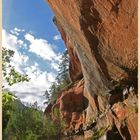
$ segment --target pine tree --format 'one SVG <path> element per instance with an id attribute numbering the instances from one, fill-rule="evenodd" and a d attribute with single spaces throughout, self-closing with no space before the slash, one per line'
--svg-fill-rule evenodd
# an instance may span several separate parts
<path id="1" fill-rule="evenodd" d="M 61 59 L 61 63 L 59 65 L 59 69 L 58 74 L 55 80 L 55 82 L 53 82 L 49 90 L 49 92 L 51 95 L 51 99 L 49 101 L 51 102 L 55 101 L 58 95 L 58 93 L 69 85 L 71 81 L 70 79 L 69 72 L 69 60 L 68 51 L 66 50 L 62 56 Z M 48 99 L 47 95 L 48 96 L 47 94 L 46 99 Z M 46 103 L 47 104 L 48 104 L 48 100 Z"/>
<path id="2" fill-rule="evenodd" d="M 59 65 L 59 69 L 58 74 L 56 78 L 56 80 L 57 82 L 62 84 L 62 86 L 64 86 L 70 83 L 69 70 L 69 62 L 68 51 L 66 50 L 62 56 L 61 59 L 61 63 Z"/>

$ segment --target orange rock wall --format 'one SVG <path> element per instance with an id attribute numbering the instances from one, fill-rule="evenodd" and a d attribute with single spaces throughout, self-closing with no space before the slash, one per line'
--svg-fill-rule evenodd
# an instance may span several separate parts
<path id="1" fill-rule="evenodd" d="M 87 99 L 83 96 L 84 82 L 82 79 L 81 81 L 71 87 L 71 88 L 67 90 L 62 92 L 62 93 L 58 98 L 56 102 L 52 107 L 52 118 L 57 120 L 57 116 L 56 118 L 53 114 L 55 108 L 59 109 L 61 120 L 65 120 L 66 126 L 67 129 L 72 130 L 77 128 L 78 129 L 83 122 L 84 124 L 84 119 L 82 114 L 85 109 L 88 105 L 88 99 Z"/>
<path id="2" fill-rule="evenodd" d="M 77 81 L 77 80 L 81 83 L 80 79 L 84 78 L 83 84 L 76 84 L 66 91 L 57 99 L 56 103 L 53 108 L 58 107 L 61 113 L 61 118 L 65 118 L 67 121 L 67 129 L 75 129 L 79 128 L 81 124 L 87 124 L 91 119 L 95 119 L 97 116 L 97 111 L 104 112 L 107 100 L 107 95 L 112 92 L 111 102 L 112 108 L 108 112 L 104 119 L 99 121 L 97 125 L 99 128 L 103 125 L 116 125 L 117 128 L 122 138 L 131 137 L 132 140 L 137 138 L 137 112 L 131 110 L 133 107 L 133 103 L 130 103 L 130 99 L 133 99 L 137 104 L 137 98 L 135 94 L 130 98 L 130 94 L 125 101 L 122 98 L 123 89 L 116 91 L 116 85 L 119 85 L 119 87 L 124 88 L 129 85 L 134 85 L 135 89 L 136 89 L 135 93 L 137 93 L 137 69 L 138 65 L 137 52 L 138 47 L 137 44 L 137 23 L 138 18 L 137 13 L 137 0 L 75 0 L 47 0 L 47 1 L 55 15 L 54 22 L 58 28 L 65 43 L 69 53 L 70 59 L 70 76 L 73 82 Z M 88 99 L 88 106 L 83 106 L 83 99 Z M 76 110 L 79 106 L 83 107 L 81 111 Z M 127 114 L 134 114 L 128 117 Z M 133 119 L 135 120 L 133 126 L 132 123 Z"/>
<path id="3" fill-rule="evenodd" d="M 103 0 L 87 0 L 89 1 L 79 0 L 81 1 L 73 0 L 66 1 L 64 0 L 60 1 L 56 0 L 50 1 L 48 0 L 48 3 L 52 9 L 55 15 L 55 19 L 58 23 L 58 29 L 61 27 L 65 33 L 69 40 L 73 46 L 77 54 L 81 64 L 86 86 L 89 92 L 93 94 L 107 94 L 108 91 L 112 90 L 113 86 L 111 80 L 119 81 L 128 76 L 128 72 L 135 70 L 137 70 L 137 1 L 133 1 L 129 0 L 128 1 L 116 0 L 109 0 L 111 1 L 106 0 L 102 1 Z M 93 83 L 96 82 L 96 84 Z"/>

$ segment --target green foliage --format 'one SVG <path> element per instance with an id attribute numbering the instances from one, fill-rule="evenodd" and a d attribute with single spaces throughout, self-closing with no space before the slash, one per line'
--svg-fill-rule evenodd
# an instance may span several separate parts
<path id="1" fill-rule="evenodd" d="M 42 111 L 38 110 L 38 107 L 37 102 L 36 102 L 28 107 L 24 106 L 21 102 L 20 100 L 16 99 L 16 97 L 12 95 L 13 94 L 8 91 L 5 91 L 3 94 L 2 98 L 3 102 L 3 125 L 3 139 L 10 140 L 36 140 L 48 139 L 54 137 L 55 137 L 60 134 L 61 129 L 59 120 L 57 123 L 52 123 L 54 122 L 50 119 L 47 119 L 47 122 L 44 118 L 44 115 Z"/>
<path id="2" fill-rule="evenodd" d="M 6 79 L 7 82 L 10 86 L 16 83 L 25 81 L 29 81 L 28 75 L 25 75 L 21 74 L 15 70 L 14 65 L 13 67 L 10 63 L 11 59 L 14 55 L 14 51 L 6 49 L 7 48 L 2 48 L 2 68 L 3 78 Z"/>
<path id="3" fill-rule="evenodd" d="M 7 91 L 3 91 L 2 98 L 3 103 L 2 104 L 2 110 L 3 116 L 2 120 L 3 126 L 3 139 L 8 140 L 30 140 L 57 139 L 61 132 L 62 128 L 62 126 L 61 121 L 58 121 L 54 123 L 53 122 L 49 117 L 46 121 L 44 118 L 44 115 L 42 111 L 40 111 L 37 102 L 34 103 L 34 104 L 27 107 L 22 104 L 20 100 L 15 97 L 11 92 Z M 3 77 L 7 82 L 10 86 L 16 83 L 25 81 L 29 81 L 29 79 L 27 75 L 23 75 L 16 71 L 14 67 L 10 64 L 11 59 L 14 55 L 14 51 L 3 48 L 2 53 L 2 63 Z M 61 72 L 61 74 L 59 74 L 60 82 L 58 82 L 59 80 L 53 83 L 51 87 L 49 93 L 47 90 L 45 93 L 46 98 L 50 98 L 50 94 L 52 94 L 52 100 L 54 101 L 56 98 L 58 91 L 60 91 L 68 82 L 66 75 L 67 71 L 65 63 L 63 63 L 64 67 L 65 67 Z M 59 113 L 56 109 L 54 114 L 58 115 Z M 61 62 L 66 62 L 66 60 L 65 60 Z"/>
<path id="4" fill-rule="evenodd" d="M 102 127 L 97 131 L 93 134 L 92 138 L 88 139 L 91 140 L 96 140 L 100 138 L 100 137 L 104 135 L 107 130 L 109 126 L 107 127 Z"/>
<path id="5" fill-rule="evenodd" d="M 7 135 L 10 131 L 11 135 L 9 136 L 13 136 L 17 138 L 18 139 L 25 139 L 25 135 L 27 137 L 33 137 L 31 138 L 38 137 L 40 133 L 40 129 L 42 129 L 42 122 L 43 118 L 41 118 L 41 114 L 37 111 L 31 108 L 18 109 L 18 107 L 15 112 L 12 113 L 11 118 L 9 121 L 6 131 Z"/>
<path id="6" fill-rule="evenodd" d="M 10 91 L 4 91 L 2 95 L 2 105 L 5 106 L 3 105 L 7 105 L 11 102 L 14 101 L 15 97 Z"/>
<path id="7" fill-rule="evenodd" d="M 23 81 L 29 81 L 29 79 L 27 75 L 23 75 L 16 71 L 14 67 L 10 64 L 11 59 L 14 55 L 14 51 L 6 49 L 7 48 L 2 48 L 2 71 L 3 77 L 7 82 L 10 86 L 16 83 Z M 11 116 L 11 112 L 13 111 L 13 106 L 15 98 L 16 98 L 11 92 L 7 91 L 3 91 L 2 98 L 2 111 L 3 115 L 2 119 L 3 125 L 3 132 L 4 130 L 7 126 L 9 120 Z M 3 86 L 4 88 L 4 85 Z"/>
<path id="8" fill-rule="evenodd" d="M 54 116 L 58 118 L 60 114 L 59 111 L 59 109 L 58 108 L 54 108 L 54 113 L 53 111 Z"/>
<path id="9" fill-rule="evenodd" d="M 62 128 L 59 130 L 63 130 L 66 126 L 66 120 L 63 118 L 64 119 L 60 118 L 60 113 L 58 108 L 54 108 L 53 113 L 53 115 L 59 125 L 59 128 Z"/>
<path id="10" fill-rule="evenodd" d="M 20 100 L 16 99 L 16 97 L 12 95 L 13 94 L 8 91 L 5 91 L 3 94 L 2 98 L 3 102 L 3 139 L 8 140 L 39 140 L 53 138 L 60 134 L 61 129 L 59 120 L 57 123 L 52 123 L 54 122 L 50 119 L 47 119 L 47 122 L 44 118 L 44 115 L 42 111 L 38 110 L 39 106 L 38 108 L 37 102 L 36 102 L 28 107 L 24 106 L 21 102 Z"/>
<path id="11" fill-rule="evenodd" d="M 59 65 L 59 69 L 58 74 L 56 78 L 57 83 L 60 83 L 58 84 L 62 87 L 60 88 L 65 87 L 65 85 L 70 83 L 69 72 L 68 65 L 69 67 L 69 62 L 68 51 L 66 50 L 62 56 L 61 59 L 61 63 Z"/>
<path id="12" fill-rule="evenodd" d="M 45 130 L 45 134 L 49 137 L 52 137 L 60 135 L 62 127 L 61 126 L 60 122 L 59 121 L 55 122 L 54 123 L 51 119 L 47 119 L 46 123 L 45 121 L 45 126 L 47 126 Z"/>
<path id="13" fill-rule="evenodd" d="M 59 123 L 60 122 L 58 122 L 54 124 L 52 120 L 50 119 L 45 120 L 43 112 L 35 108 L 31 107 L 24 107 L 26 106 L 19 107 L 19 105 L 15 104 L 14 108 L 11 113 L 10 120 L 9 118 L 8 124 L 4 132 L 3 138 L 5 139 L 14 140 L 37 140 L 43 138 L 53 137 L 59 134 L 61 129 Z"/>
<path id="14" fill-rule="evenodd" d="M 5 71 L 6 73 L 6 67 L 11 67 L 10 64 L 10 60 L 12 56 L 13 58 L 14 52 L 14 51 L 6 49 L 7 48 L 2 48 L 2 66 L 3 74 L 6 75 Z"/>
<path id="15" fill-rule="evenodd" d="M 11 112 L 13 109 L 13 103 L 15 99 L 15 95 L 14 97 L 11 92 L 7 91 L 5 91 L 4 93 L 3 91 L 2 98 L 2 115 L 3 113 L 2 117 L 2 121 L 3 125 L 2 126 L 3 130 L 6 128 L 11 114 Z"/>

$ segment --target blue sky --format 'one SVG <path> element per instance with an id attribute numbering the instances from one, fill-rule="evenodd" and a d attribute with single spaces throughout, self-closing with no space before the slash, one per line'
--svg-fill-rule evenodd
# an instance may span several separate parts
<path id="1" fill-rule="evenodd" d="M 27 31 L 32 31 L 34 34 L 35 35 L 40 37 L 41 38 L 47 39 L 50 43 L 54 43 L 52 39 L 56 34 L 60 34 L 59 33 L 56 27 L 53 23 L 52 21 L 53 17 L 53 14 L 50 8 L 47 4 L 45 0 L 7 0 L 3 0 L 2 11 L 3 9 L 3 28 L 7 30 L 8 30 L 12 29 L 16 27 L 21 29 L 25 29 Z M 62 41 L 58 41 L 60 42 L 54 42 L 59 46 L 60 46 L 58 51 L 63 51 L 63 47 L 64 45 Z"/>
<path id="2" fill-rule="evenodd" d="M 10 63 L 20 72 L 24 74 L 28 74 L 31 79 L 30 82 L 23 82 L 13 85 L 12 87 L 4 86 L 9 89 L 13 92 L 24 102 L 33 103 L 36 101 L 43 107 L 43 102 L 44 98 L 43 95 L 45 90 L 48 89 L 51 84 L 54 80 L 58 70 L 58 65 L 60 61 L 61 56 L 65 49 L 64 44 L 58 31 L 52 20 L 53 18 L 53 14 L 45 1 L 46 0 L 3 0 L 2 14 L 2 43 L 4 47 L 14 50 L 15 54 Z M 3 82 L 7 85 L 5 81 Z"/>

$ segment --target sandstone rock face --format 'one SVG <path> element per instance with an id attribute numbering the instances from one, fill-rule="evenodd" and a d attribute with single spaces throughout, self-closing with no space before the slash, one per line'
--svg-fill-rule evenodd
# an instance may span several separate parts
<path id="1" fill-rule="evenodd" d="M 73 45 L 70 39 L 66 34 L 62 27 L 59 24 L 55 18 L 54 17 L 54 22 L 57 26 L 59 30 L 61 33 L 62 38 L 64 41 L 68 50 L 70 61 L 69 69 L 71 80 L 74 81 L 81 79 L 83 76 L 81 68 L 81 65 L 75 50 Z"/>
<path id="2" fill-rule="evenodd" d="M 61 1 L 53 0 L 48 2 L 55 14 L 55 19 L 59 24 L 66 34 L 72 43 L 81 63 L 83 75 L 84 75 L 85 81 L 86 86 L 92 94 L 107 94 L 107 92 L 111 90 L 113 85 L 110 82 L 110 80 L 120 81 L 125 77 L 126 79 L 128 72 L 138 69 L 137 68 L 137 1 L 130 1 L 132 0 L 127 1 L 117 0 L 112 1 L 104 0 L 106 1 L 98 0 L 93 0 L 95 1 L 90 0 L 86 1 L 82 0 L 78 1 L 74 0 L 71 0 L 67 2 L 63 0 Z"/>
<path id="3" fill-rule="evenodd" d="M 66 0 L 47 0 L 47 1 L 55 15 L 54 22 L 58 28 L 69 52 L 70 60 L 70 76 L 73 82 L 84 78 L 84 82 L 82 86 L 75 85 L 61 94 L 60 98 L 57 99 L 56 103 L 53 107 L 58 107 L 61 113 L 61 117 L 67 119 L 68 129 L 78 129 L 82 125 L 87 125 L 90 121 L 99 117 L 97 121 L 97 127 L 98 129 L 104 126 L 111 126 L 108 133 L 114 131 L 113 126 L 116 126 L 115 130 L 119 132 L 122 139 L 137 139 L 137 112 L 131 110 L 131 108 L 135 108 L 130 99 L 134 100 L 135 104 L 137 104 L 137 98 L 135 94 L 137 91 L 137 70 L 138 66 L 137 51 L 137 23 L 138 18 L 137 13 L 137 0 Z M 128 88 L 133 85 L 135 89 L 134 94 L 130 91 L 125 94 L 123 91 L 126 87 Z M 88 100 L 88 106 L 84 107 L 83 104 L 83 99 Z M 107 111 L 106 107 L 108 101 L 111 106 Z M 111 95 L 110 100 L 108 100 L 108 95 Z M 87 134 L 89 132 L 85 132 L 85 137 Z M 81 110 L 77 109 L 81 106 Z M 124 96 L 128 96 L 125 99 Z M 133 126 L 132 121 L 134 121 Z"/>
<path id="4" fill-rule="evenodd" d="M 129 96 L 124 102 L 120 103 L 120 102 L 113 105 L 112 110 L 114 113 L 115 114 L 116 114 L 114 119 L 117 127 L 119 129 L 120 133 L 124 139 L 128 139 L 127 138 L 134 140 L 138 138 L 138 119 L 137 110 L 138 112 L 137 97 L 134 95 L 133 97 L 129 95 Z"/>
<path id="5" fill-rule="evenodd" d="M 52 107 L 52 117 L 54 120 L 57 119 L 53 114 L 53 113 L 56 107 L 59 110 L 60 114 L 62 120 L 65 120 L 66 125 L 67 129 L 71 130 L 75 129 L 79 129 L 81 124 L 83 124 L 84 123 L 83 112 L 88 106 L 88 99 L 85 97 L 83 95 L 84 81 L 82 80 L 76 84 L 71 88 L 67 90 L 62 92 L 62 93 L 59 97 L 56 102 Z"/>

